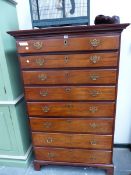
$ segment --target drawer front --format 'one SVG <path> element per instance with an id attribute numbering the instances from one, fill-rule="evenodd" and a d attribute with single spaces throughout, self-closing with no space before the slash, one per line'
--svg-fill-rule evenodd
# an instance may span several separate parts
<path id="1" fill-rule="evenodd" d="M 60 86 L 56 87 L 25 87 L 25 95 L 27 100 L 47 100 L 45 101 L 52 100 L 115 100 L 115 86 L 110 87 L 88 86 L 67 86 Z"/>
<path id="2" fill-rule="evenodd" d="M 53 116 L 60 117 L 58 116 L 69 117 L 79 117 L 77 116 L 86 117 L 113 117 L 115 108 L 115 103 L 99 103 L 77 102 L 29 102 L 27 103 L 28 111 L 29 115 L 32 116 L 42 116 L 44 117 L 49 116 Z"/>
<path id="3" fill-rule="evenodd" d="M 100 84 L 115 84 L 116 82 L 116 78 L 117 74 L 116 69 L 112 69 L 102 70 L 92 69 L 94 70 L 66 70 L 48 71 L 23 71 L 23 74 L 24 84 L 62 84 Z"/>
<path id="4" fill-rule="evenodd" d="M 26 56 L 22 57 L 21 55 L 20 59 L 21 67 L 24 68 L 58 68 L 75 67 L 93 67 L 114 66 L 112 67 L 117 66 L 118 56 L 118 52 L 106 53 L 96 53 L 98 52 L 91 54 L 77 54 L 59 55 L 45 55 L 45 54 L 37 56 Z"/>
<path id="5" fill-rule="evenodd" d="M 37 52 L 37 53 L 41 52 L 45 52 L 64 51 L 79 51 L 84 50 L 82 51 L 89 50 L 107 50 L 118 49 L 119 47 L 119 35 L 109 36 L 104 36 L 101 35 L 97 36 L 91 36 L 75 37 L 71 37 L 64 39 L 64 36 L 60 38 L 56 38 L 50 37 L 38 40 L 17 41 L 17 46 L 19 54 L 20 53 L 33 53 Z"/>
<path id="6" fill-rule="evenodd" d="M 101 164 L 111 164 L 112 162 L 112 152 L 110 151 L 101 151 L 91 150 L 73 149 L 55 148 L 44 148 L 36 147 L 34 148 L 35 152 L 36 160 L 50 161 L 63 162 L 80 163 L 87 163 L 92 164 L 90 163 Z"/>
<path id="7" fill-rule="evenodd" d="M 91 133 L 108 134 L 112 134 L 113 132 L 113 124 L 114 120 L 112 119 L 86 119 L 80 118 L 82 119 L 74 118 L 76 119 L 71 118 L 65 119 L 67 118 L 39 118 L 31 117 L 30 120 L 31 130 L 34 131 L 55 132 L 67 132 L 84 133 Z"/>
<path id="8" fill-rule="evenodd" d="M 79 148 L 96 149 L 105 149 L 105 148 L 110 150 L 112 147 L 112 136 L 110 135 L 102 135 L 84 134 L 72 134 L 54 133 L 32 133 L 33 143 L 36 146 L 40 146 L 49 147 L 47 146 L 54 147 L 60 147 L 75 148 Z"/>

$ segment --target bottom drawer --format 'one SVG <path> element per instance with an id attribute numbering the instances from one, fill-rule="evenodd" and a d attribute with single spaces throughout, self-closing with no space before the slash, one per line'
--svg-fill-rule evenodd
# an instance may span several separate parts
<path id="1" fill-rule="evenodd" d="M 36 160 L 50 161 L 61 162 L 78 163 L 82 163 L 93 164 L 91 163 L 100 164 L 111 164 L 112 162 L 112 152 L 110 151 L 102 151 L 92 150 L 78 149 L 74 149 L 56 148 L 48 148 L 36 147 L 34 148 L 35 152 Z"/>

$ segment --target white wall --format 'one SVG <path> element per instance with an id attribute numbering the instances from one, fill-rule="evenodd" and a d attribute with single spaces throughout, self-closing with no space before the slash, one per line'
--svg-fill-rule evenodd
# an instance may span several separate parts
<path id="1" fill-rule="evenodd" d="M 119 83 L 118 96 L 117 105 L 116 119 L 115 136 L 115 143 L 131 143 L 131 27 L 128 27 L 122 34 L 121 53 L 120 58 L 120 62 Z M 110 15 L 108 16 L 116 15 L 120 16 L 121 22 L 122 23 L 131 23 L 130 6 L 129 4 L 130 0 L 123 0 L 125 1 L 115 0 L 106 1 L 104 0 L 89 0 L 91 1 L 91 5 L 90 9 L 91 13 L 91 24 L 93 24 L 94 19 L 96 15 L 101 14 Z M 27 0 L 17 0 L 18 3 L 17 8 L 19 24 L 20 29 L 28 29 L 32 28 L 31 21 L 29 5 L 29 1 Z"/>
<path id="2" fill-rule="evenodd" d="M 21 30 L 26 29 L 30 29 L 32 28 L 31 17 L 30 13 L 29 0 L 14 0 L 18 3 L 17 6 L 17 12 L 19 24 L 19 27 Z"/>

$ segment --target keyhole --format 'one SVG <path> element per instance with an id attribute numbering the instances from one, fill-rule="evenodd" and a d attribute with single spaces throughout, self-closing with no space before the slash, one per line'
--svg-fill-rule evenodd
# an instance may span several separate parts
<path id="1" fill-rule="evenodd" d="M 68 72 L 66 74 L 65 72 L 65 77 L 68 79 L 70 75 Z"/>
<path id="2" fill-rule="evenodd" d="M 68 45 L 68 41 L 66 40 L 64 40 L 64 45 L 67 46 Z"/>
<path id="3" fill-rule="evenodd" d="M 66 64 L 68 63 L 69 59 L 69 57 L 67 56 L 65 56 L 64 60 Z"/>

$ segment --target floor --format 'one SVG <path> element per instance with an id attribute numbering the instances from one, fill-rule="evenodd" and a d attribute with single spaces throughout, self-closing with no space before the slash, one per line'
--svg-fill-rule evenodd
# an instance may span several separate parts
<path id="1" fill-rule="evenodd" d="M 33 168 L 32 162 L 31 165 L 26 169 L 22 168 L 10 167 L 3 167 L 5 166 L 0 167 L 0 175 L 106 175 L 105 171 L 101 170 L 84 167 L 80 167 L 62 166 L 46 166 L 41 168 L 41 171 L 35 171 Z M 126 149 L 116 148 L 114 150 L 114 163 L 116 167 L 115 171 L 115 175 L 131 175 L 131 154 L 130 150 Z"/>

